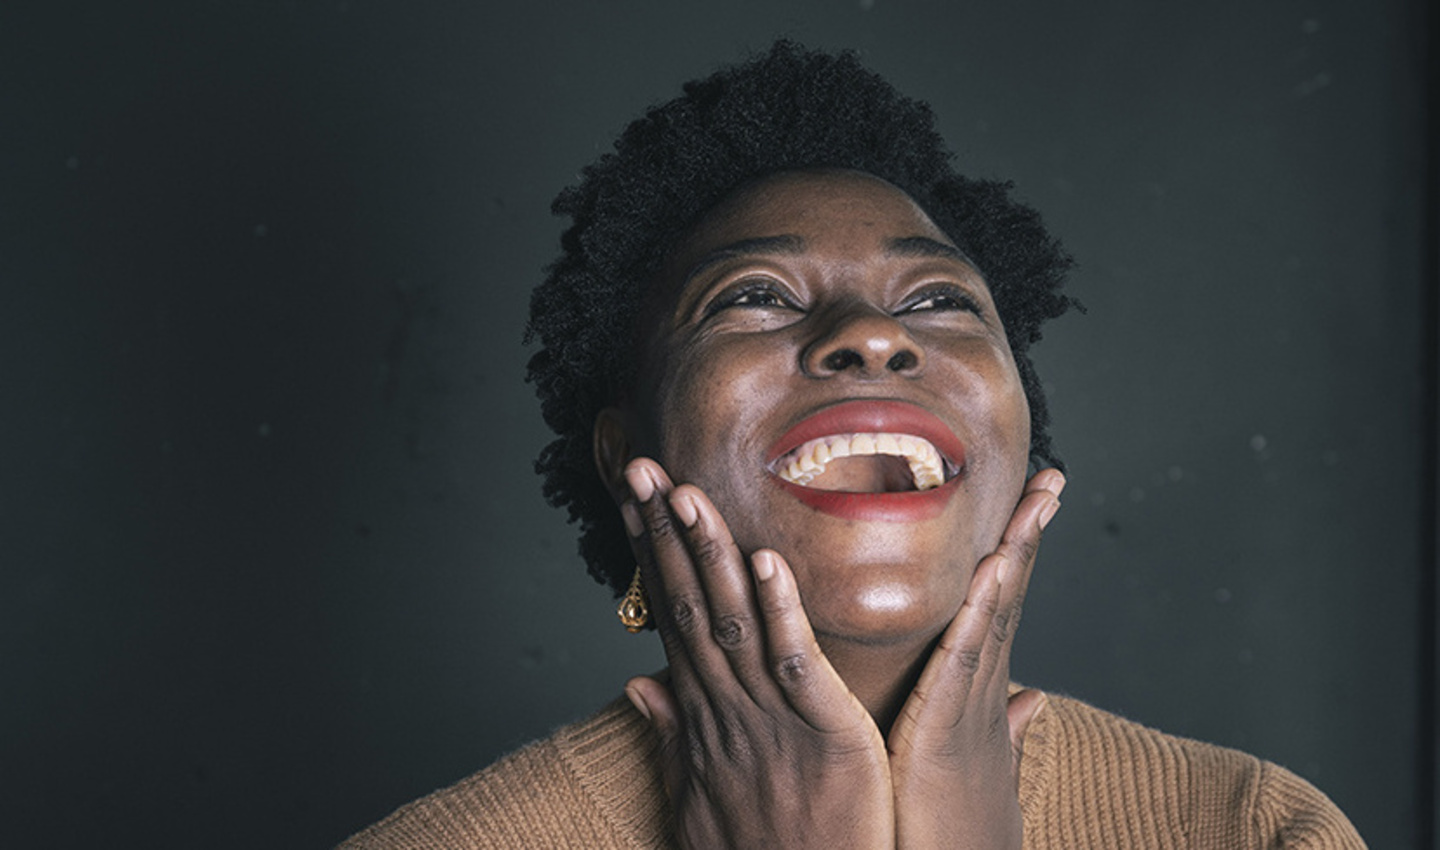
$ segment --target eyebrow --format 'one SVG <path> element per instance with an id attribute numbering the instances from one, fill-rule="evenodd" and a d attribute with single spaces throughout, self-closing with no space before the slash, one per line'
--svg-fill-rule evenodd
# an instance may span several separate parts
<path id="1" fill-rule="evenodd" d="M 975 267 L 974 263 L 959 249 L 951 245 L 923 236 L 913 236 L 887 240 L 885 252 L 889 255 L 908 258 L 940 258 L 956 260 Z"/>
<path id="2" fill-rule="evenodd" d="M 688 271 L 681 285 L 682 289 L 687 288 L 692 281 L 716 265 L 739 257 L 765 255 L 795 256 L 806 252 L 806 240 L 792 233 L 772 236 L 747 238 L 723 245 L 706 253 Z M 961 250 L 953 246 L 925 236 L 892 237 L 885 244 L 885 255 L 906 258 L 937 258 L 954 260 L 979 269 Z"/>
<path id="3" fill-rule="evenodd" d="M 692 266 L 684 278 L 685 285 L 715 265 L 738 257 L 758 255 L 798 255 L 805 251 L 805 240 L 800 236 L 788 235 L 748 238 L 724 245 L 707 253 Z"/>

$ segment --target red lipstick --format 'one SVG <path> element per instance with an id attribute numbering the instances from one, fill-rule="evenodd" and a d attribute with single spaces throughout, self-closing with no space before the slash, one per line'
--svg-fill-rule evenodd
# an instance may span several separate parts
<path id="1" fill-rule="evenodd" d="M 965 449 L 958 437 L 936 416 L 913 404 L 889 400 L 855 400 L 827 407 L 799 422 L 776 441 L 767 454 L 767 464 L 773 466 L 778 459 L 810 440 L 831 435 L 853 433 L 883 433 L 908 434 L 928 440 L 953 468 L 963 471 L 965 464 Z M 822 490 L 790 483 L 771 473 L 772 480 L 782 489 L 815 510 L 844 519 L 895 522 L 910 522 L 933 518 L 941 513 L 958 488 L 961 475 L 957 474 L 941 486 L 922 491 L 890 492 L 855 492 Z"/>

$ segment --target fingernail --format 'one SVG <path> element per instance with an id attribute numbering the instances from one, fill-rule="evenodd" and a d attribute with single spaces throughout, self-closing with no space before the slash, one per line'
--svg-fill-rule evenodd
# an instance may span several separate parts
<path id="1" fill-rule="evenodd" d="M 625 691 L 627 697 L 635 708 L 647 721 L 651 720 L 651 714 L 649 709 L 645 702 L 637 690 L 627 687 Z"/>
<path id="2" fill-rule="evenodd" d="M 1058 498 L 1062 494 L 1068 482 L 1062 473 L 1059 477 L 1058 485 L 1050 491 Z"/>
<path id="3" fill-rule="evenodd" d="M 776 572 L 776 566 L 773 559 L 775 555 L 766 551 L 760 551 L 751 557 L 752 568 L 757 580 L 761 582 L 768 581 L 773 578 Z"/>
<path id="4" fill-rule="evenodd" d="M 686 528 L 693 528 L 698 520 L 698 508 L 692 496 L 682 493 L 671 497 L 670 504 L 677 517 Z"/>
<path id="5" fill-rule="evenodd" d="M 1007 578 L 1011 568 L 1011 564 L 1009 558 L 1001 555 L 995 574 L 995 580 L 997 584 L 1003 585 Z"/>
<path id="6" fill-rule="evenodd" d="M 619 506 L 623 521 L 629 535 L 633 538 L 640 538 L 644 530 L 643 521 L 636 503 L 631 500 L 627 500 Z"/>
<path id="7" fill-rule="evenodd" d="M 637 466 L 631 466 L 625 470 L 625 478 L 636 498 L 641 503 L 648 502 L 654 493 L 655 489 L 653 480 L 645 470 Z"/>
<path id="8" fill-rule="evenodd" d="M 1043 510 L 1039 520 L 1039 526 L 1042 531 L 1046 528 L 1060 507 L 1060 501 L 1057 499 L 1047 505 Z"/>

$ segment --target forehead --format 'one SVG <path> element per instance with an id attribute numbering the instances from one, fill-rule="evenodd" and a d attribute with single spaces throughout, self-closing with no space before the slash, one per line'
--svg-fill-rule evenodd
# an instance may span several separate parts
<path id="1" fill-rule="evenodd" d="M 911 198 L 892 184 L 864 172 L 836 170 L 782 172 L 740 188 L 705 214 L 674 252 L 677 260 L 703 252 L 717 245 L 747 239 L 786 235 L 797 235 L 809 240 L 826 239 L 861 250 L 873 240 L 901 237 L 927 237 L 949 245 L 950 241 Z"/>

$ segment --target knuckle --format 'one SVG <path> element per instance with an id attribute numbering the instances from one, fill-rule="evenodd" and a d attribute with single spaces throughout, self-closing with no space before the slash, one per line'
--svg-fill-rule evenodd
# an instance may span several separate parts
<path id="1" fill-rule="evenodd" d="M 760 609 L 768 621 L 782 618 L 789 615 L 796 607 L 796 601 L 791 596 L 760 592 L 758 602 Z"/>
<path id="2" fill-rule="evenodd" d="M 1003 741 L 1009 746 L 1009 723 L 1003 711 L 993 715 L 987 724 L 984 733 L 986 743 L 993 743 Z"/>
<path id="3" fill-rule="evenodd" d="M 972 676 L 981 668 L 982 654 L 978 649 L 970 647 L 959 647 L 954 650 L 953 657 L 956 665 L 961 674 L 965 676 Z"/>
<path id="4" fill-rule="evenodd" d="M 719 727 L 718 741 L 720 753 L 726 761 L 732 764 L 745 764 L 753 761 L 756 754 L 756 748 L 744 730 L 734 728 L 727 724 Z"/>
<path id="5" fill-rule="evenodd" d="M 717 644 L 728 650 L 738 648 L 746 643 L 752 631 L 747 618 L 737 615 L 723 615 L 717 619 L 712 628 L 712 634 Z"/>
<path id="6" fill-rule="evenodd" d="M 692 635 L 700 626 L 703 618 L 698 600 L 690 596 L 681 596 L 670 600 L 670 617 L 677 631 L 683 635 Z"/>
<path id="7" fill-rule="evenodd" d="M 997 643 L 1005 643 L 1013 633 L 1013 625 L 1019 614 L 1012 605 L 998 608 L 991 622 L 989 632 L 991 640 Z"/>
<path id="8" fill-rule="evenodd" d="M 1037 537 L 1025 536 L 1015 542 L 1016 551 L 1021 563 L 1030 563 L 1038 556 L 1039 541 Z"/>
<path id="9" fill-rule="evenodd" d="M 663 647 L 668 659 L 673 659 L 684 656 L 686 651 L 683 641 L 674 628 L 667 627 L 662 620 L 660 631 Z"/>
<path id="10" fill-rule="evenodd" d="M 727 548 L 723 542 L 707 535 L 700 534 L 691 537 L 690 546 L 696 560 L 702 563 L 710 564 L 722 561 L 725 557 Z"/>
<path id="11" fill-rule="evenodd" d="M 1019 599 L 1004 608 L 997 620 L 997 624 L 1002 630 L 1001 639 L 1007 641 L 1013 638 L 1017 631 L 1022 617 L 1022 604 Z"/>
<path id="12" fill-rule="evenodd" d="M 709 759 L 706 745 L 699 735 L 686 735 L 684 743 L 685 759 L 696 774 L 703 774 Z"/>
<path id="13" fill-rule="evenodd" d="M 653 543 L 674 543 L 678 537 L 678 530 L 667 510 L 660 506 L 648 511 L 647 522 Z"/>
<path id="14" fill-rule="evenodd" d="M 980 611 L 985 617 L 990 618 L 995 617 L 999 609 L 999 600 L 998 596 L 990 594 L 984 594 L 978 601 L 978 607 Z"/>
<path id="15" fill-rule="evenodd" d="M 693 687 L 686 689 L 677 695 L 681 708 L 681 714 L 687 738 L 694 739 L 705 732 L 712 722 L 708 701 L 702 692 Z"/>
<path id="16" fill-rule="evenodd" d="M 678 734 L 661 735 L 660 744 L 662 763 L 670 763 L 680 761 L 686 757 L 688 749 L 685 736 Z"/>
<path id="17" fill-rule="evenodd" d="M 808 656 L 803 653 L 796 653 L 779 658 L 773 665 L 773 674 L 777 681 L 786 686 L 793 686 L 804 682 L 810 676 L 811 668 Z"/>

